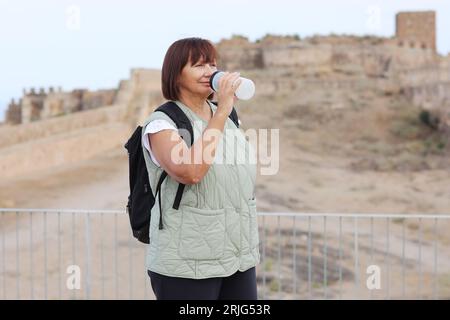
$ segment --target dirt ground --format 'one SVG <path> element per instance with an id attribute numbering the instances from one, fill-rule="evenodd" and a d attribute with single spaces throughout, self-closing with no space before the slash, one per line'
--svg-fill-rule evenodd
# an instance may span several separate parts
<path id="1" fill-rule="evenodd" d="M 326 115 L 312 103 L 303 105 L 287 100 L 254 101 L 252 105 L 244 105 L 238 109 L 244 128 L 279 128 L 279 171 L 274 175 L 257 175 L 257 206 L 259 212 L 352 213 L 370 214 L 383 213 L 424 214 L 450 214 L 450 155 L 433 148 L 433 133 L 414 120 L 415 109 L 408 110 L 399 102 L 388 97 L 370 96 L 368 108 L 362 109 L 357 102 L 351 109 L 332 109 Z M 127 155 L 124 149 L 118 149 L 71 167 L 62 167 L 20 178 L 0 181 L 0 207 L 21 208 L 124 210 L 128 194 Z M 418 279 L 423 279 L 423 297 L 433 298 L 433 283 L 439 283 L 439 296 L 450 296 L 450 236 L 445 231 L 450 226 L 449 219 L 438 219 L 438 233 L 433 232 L 433 221 L 422 221 L 422 227 L 415 221 L 401 219 L 390 222 L 390 277 L 395 285 L 388 294 L 394 297 L 402 297 L 400 281 L 402 275 L 401 262 L 411 263 L 406 276 L 407 289 L 406 298 L 413 298 L 417 292 Z M 349 221 L 343 238 L 344 257 L 339 265 L 347 271 L 341 283 L 331 271 L 328 298 L 338 298 L 337 286 L 344 287 L 343 297 L 355 297 L 354 279 L 353 226 Z M 269 298 L 308 298 L 305 282 L 297 287 L 301 294 L 293 295 L 294 290 L 278 294 L 278 285 L 283 286 L 283 281 L 276 282 L 277 275 L 270 275 L 277 268 L 266 264 L 274 264 L 277 258 L 277 243 L 266 242 L 268 258 L 259 266 L 260 276 L 267 275 Z M 375 240 L 371 248 L 370 219 L 364 219 L 357 225 L 360 229 L 361 263 L 365 262 L 375 249 L 375 259 L 384 257 L 386 227 L 381 223 L 375 225 Z M 312 264 L 322 271 L 324 238 L 319 236 L 323 229 L 322 219 L 312 224 L 312 232 L 317 235 L 311 249 L 315 258 Z M 15 215 L 3 216 L 1 228 L 8 252 L 14 257 L 15 244 Z M 133 268 L 140 265 L 144 249 L 134 244 L 130 245 L 123 241 L 123 259 L 134 255 L 139 262 L 135 262 Z M 330 219 L 327 225 L 335 240 L 327 242 L 328 254 L 337 248 L 337 220 Z M 312 298 L 322 298 L 324 293 L 320 286 L 322 274 L 315 271 Z M 27 239 L 28 216 L 21 215 L 20 227 L 25 229 L 20 237 Z M 299 245 L 299 265 L 305 264 L 307 245 Z M 296 226 L 304 242 L 307 226 L 304 221 Z M 292 244 L 285 242 L 283 246 L 285 256 L 292 257 Z M 327 262 L 337 271 L 337 256 L 330 255 Z M 286 219 L 284 232 L 289 235 L 293 229 L 292 222 Z M 402 226 L 406 228 L 406 251 L 402 251 Z M 436 273 L 433 262 L 437 247 L 439 255 L 439 267 Z M 120 234 L 126 234 L 128 226 L 122 215 Z M 415 262 L 418 252 L 425 263 L 419 267 Z M 269 233 L 276 227 L 274 222 L 266 226 Z M 419 226 L 424 245 L 418 245 Z M 146 282 L 145 297 L 152 297 Z M 13 258 L 5 267 L 14 269 Z M 287 259 L 280 267 L 293 266 Z M 84 232 L 80 221 L 76 234 Z M 27 253 L 19 260 L 30 262 Z M 364 284 L 364 268 L 362 268 L 360 282 Z M 388 293 L 384 291 L 377 296 L 382 299 Z M 55 221 L 49 223 L 48 229 L 56 226 Z M 46 239 L 36 236 L 35 243 Z M 13 280 L 9 279 L 9 285 L 16 286 Z M 129 269 L 124 268 L 122 278 Z M 35 260 L 41 255 L 36 252 Z"/>

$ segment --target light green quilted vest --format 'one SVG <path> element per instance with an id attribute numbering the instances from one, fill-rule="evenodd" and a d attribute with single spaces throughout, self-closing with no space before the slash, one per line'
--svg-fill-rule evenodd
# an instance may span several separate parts
<path id="1" fill-rule="evenodd" d="M 186 185 L 178 211 L 172 208 L 179 183 L 168 176 L 164 181 L 161 188 L 161 196 L 164 228 L 159 231 L 159 207 L 157 199 L 152 209 L 150 229 L 150 243 L 147 247 L 146 265 L 150 271 L 169 276 L 197 279 L 228 276 L 239 270 L 244 271 L 258 264 L 260 259 L 255 191 L 256 165 L 254 150 L 245 138 L 243 131 L 237 128 L 231 119 L 227 119 L 224 132 L 216 153 L 215 161 L 210 167 L 207 173 L 198 184 Z M 175 101 L 191 121 L 194 133 L 194 142 L 200 136 L 208 124 L 181 102 Z M 162 170 L 153 163 L 147 150 L 143 148 L 144 156 L 152 190 L 155 191 Z M 175 125 L 169 117 L 161 112 L 153 112 L 143 124 L 143 129 L 151 120 L 164 119 Z M 210 104 L 214 113 L 217 108 L 214 104 Z M 234 145 L 235 151 L 230 152 Z"/>

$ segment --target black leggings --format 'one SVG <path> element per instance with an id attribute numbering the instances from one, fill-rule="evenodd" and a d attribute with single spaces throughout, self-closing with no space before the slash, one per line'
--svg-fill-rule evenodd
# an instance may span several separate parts
<path id="1" fill-rule="evenodd" d="M 238 271 L 232 275 L 227 277 L 221 277 L 202 279 L 192 279 L 166 276 L 148 270 L 148 272 L 153 290 L 156 296 L 157 300 L 257 300 L 257 291 L 255 267 L 243 272 Z"/>

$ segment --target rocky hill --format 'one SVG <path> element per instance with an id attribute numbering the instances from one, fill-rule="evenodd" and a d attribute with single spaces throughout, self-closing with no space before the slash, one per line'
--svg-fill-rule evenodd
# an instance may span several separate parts
<path id="1" fill-rule="evenodd" d="M 413 175 L 426 176 L 447 172 L 449 163 L 450 56 L 439 56 L 432 45 L 420 38 L 404 38 L 399 31 L 396 36 L 389 38 L 347 36 L 315 36 L 303 39 L 295 36 L 267 36 L 252 43 L 242 36 L 235 36 L 216 43 L 220 55 L 219 68 L 226 70 L 240 70 L 242 75 L 255 80 L 257 92 L 252 100 L 238 103 L 237 107 L 244 129 L 279 129 L 279 151 L 278 173 L 271 176 L 260 175 L 257 189 L 263 197 L 259 207 L 264 210 L 371 210 L 370 199 L 379 178 L 383 177 L 380 183 L 403 184 L 408 189 Z M 20 201 L 14 199 L 10 186 L 16 180 L 42 172 L 47 172 L 99 158 L 110 152 L 122 155 L 121 166 L 127 166 L 123 145 L 136 126 L 156 107 L 164 101 L 160 91 L 160 70 L 132 69 L 128 80 L 121 80 L 117 88 L 98 92 L 80 91 L 78 95 L 52 91 L 37 94 L 27 90 L 21 104 L 9 107 L 9 123 L 0 127 L 0 171 L 4 188 L 9 190 L 7 198 L 2 191 L 3 206 L 20 205 Z M 408 202 L 407 207 L 414 211 L 444 211 L 449 209 L 448 191 L 427 195 L 429 205 L 418 202 L 417 207 Z M 387 197 L 383 204 L 386 211 L 405 210 L 406 199 L 399 202 L 394 193 L 377 197 Z M 357 183 L 342 189 L 341 183 L 351 182 L 350 175 Z M 348 196 L 350 201 L 343 203 L 336 200 Z M 337 187 L 344 195 L 335 197 Z M 370 188 L 362 187 L 369 182 Z"/>

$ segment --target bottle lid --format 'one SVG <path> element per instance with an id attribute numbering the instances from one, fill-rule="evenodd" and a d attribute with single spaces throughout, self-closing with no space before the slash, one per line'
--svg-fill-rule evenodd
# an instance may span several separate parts
<path id="1" fill-rule="evenodd" d="M 218 76 L 218 73 L 224 72 L 222 71 L 218 70 L 214 72 L 211 76 L 209 82 L 210 86 L 213 90 L 217 92 L 217 90 L 214 85 L 214 79 L 217 74 Z"/>

